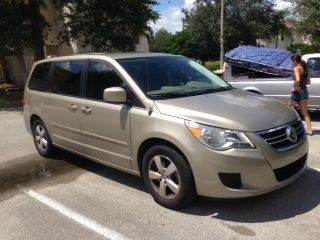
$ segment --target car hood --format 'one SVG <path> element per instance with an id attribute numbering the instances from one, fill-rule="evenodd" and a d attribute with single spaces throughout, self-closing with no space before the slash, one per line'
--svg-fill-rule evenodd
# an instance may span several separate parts
<path id="1" fill-rule="evenodd" d="M 297 116 L 296 112 L 288 107 L 283 103 L 277 100 L 240 90 L 233 90 L 194 96 L 163 100 L 156 100 L 155 105 L 159 110 L 163 114 L 179 117 L 188 120 L 192 120 L 200 123 L 223 128 L 252 132 L 264 130 L 279 126 L 295 120 Z"/>

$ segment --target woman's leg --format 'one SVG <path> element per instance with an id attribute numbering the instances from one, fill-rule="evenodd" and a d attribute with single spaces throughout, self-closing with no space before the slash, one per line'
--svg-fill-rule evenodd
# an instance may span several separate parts
<path id="1" fill-rule="evenodd" d="M 302 99 L 304 100 L 301 100 L 299 104 L 300 110 L 303 116 L 306 123 L 307 129 L 307 134 L 310 135 L 312 134 L 311 121 L 310 115 L 309 115 L 307 107 L 308 103 L 308 100 L 306 99 Z"/>
<path id="2" fill-rule="evenodd" d="M 298 104 L 294 101 L 290 99 L 288 102 L 288 106 L 291 108 L 295 108 L 297 105 Z"/>
<path id="3" fill-rule="evenodd" d="M 301 100 L 300 92 L 291 92 L 290 101 L 289 99 L 288 105 L 290 108 L 294 108 L 298 106 L 298 104 Z"/>

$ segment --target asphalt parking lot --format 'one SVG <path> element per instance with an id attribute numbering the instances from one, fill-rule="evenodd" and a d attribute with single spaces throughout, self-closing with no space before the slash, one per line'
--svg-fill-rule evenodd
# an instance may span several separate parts
<path id="1" fill-rule="evenodd" d="M 65 152 L 60 152 L 55 159 L 44 159 L 38 155 L 33 145 L 32 137 L 25 130 L 21 112 L 16 110 L 0 112 L 0 230 L 0 239 L 120 239 L 277 239 L 304 239 L 319 240 L 320 233 L 320 114 L 316 112 L 312 113 L 314 135 L 309 137 L 310 148 L 309 155 L 309 169 L 299 180 L 284 188 L 268 194 L 257 197 L 238 200 L 217 200 L 200 198 L 188 208 L 178 211 L 168 210 L 156 204 L 147 192 L 140 178 L 118 171 Z"/>

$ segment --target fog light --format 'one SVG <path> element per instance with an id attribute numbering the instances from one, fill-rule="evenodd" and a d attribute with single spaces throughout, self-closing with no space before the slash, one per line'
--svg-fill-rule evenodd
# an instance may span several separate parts
<path id="1" fill-rule="evenodd" d="M 219 177 L 221 181 L 225 186 L 229 188 L 233 188 L 238 189 L 242 187 L 242 184 L 241 177 L 240 173 L 218 173 Z"/>

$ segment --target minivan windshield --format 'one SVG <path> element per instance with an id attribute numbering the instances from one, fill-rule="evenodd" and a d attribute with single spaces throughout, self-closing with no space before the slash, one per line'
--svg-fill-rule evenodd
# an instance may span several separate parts
<path id="1" fill-rule="evenodd" d="M 157 57 L 151 56 L 153 57 L 148 57 L 124 59 L 119 59 L 117 60 L 147 96 L 152 99 L 164 99 L 189 96 L 204 94 L 213 92 L 229 90 L 233 88 L 227 83 L 201 65 L 185 57 L 179 56 L 166 56 Z"/>

